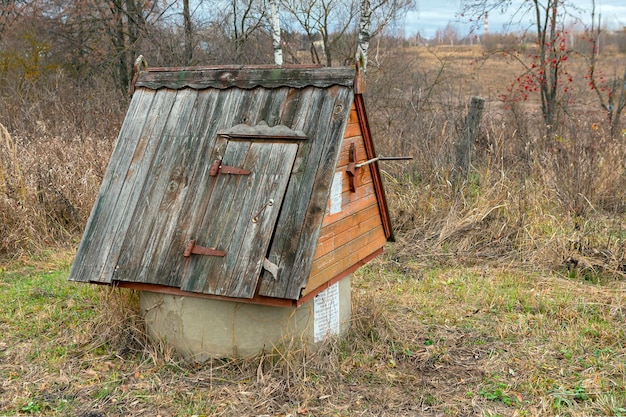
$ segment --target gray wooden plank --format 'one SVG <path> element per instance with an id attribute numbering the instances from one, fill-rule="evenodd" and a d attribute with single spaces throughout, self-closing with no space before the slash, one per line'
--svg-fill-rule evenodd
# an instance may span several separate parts
<path id="1" fill-rule="evenodd" d="M 137 152 L 133 159 L 133 165 L 125 181 L 124 187 L 119 197 L 115 212 L 116 218 L 112 224 L 111 229 L 114 239 L 108 251 L 102 255 L 103 263 L 103 274 L 117 280 L 116 274 L 118 266 L 118 260 L 121 253 L 123 244 L 131 229 L 135 226 L 133 218 L 142 197 L 142 191 L 145 187 L 146 182 L 150 179 L 150 172 L 152 168 L 152 162 L 158 150 L 163 129 L 164 129 L 170 113 L 175 105 L 176 94 L 162 91 L 157 93 L 155 104 L 149 113 L 145 115 L 146 125 L 141 134 L 139 149 L 143 149 L 141 153 Z M 139 262 L 141 258 L 136 257 L 131 260 L 135 263 Z"/>
<path id="2" fill-rule="evenodd" d="M 241 92 L 233 89 L 222 92 L 218 90 L 208 90 L 213 98 L 214 104 L 206 116 L 207 122 L 204 132 L 200 136 L 204 139 L 202 148 L 199 152 L 199 162 L 196 166 L 189 185 L 191 191 L 183 207 L 178 232 L 173 240 L 168 259 L 171 259 L 169 273 L 165 272 L 170 278 L 170 282 L 177 281 L 178 285 L 183 285 L 180 281 L 184 275 L 182 271 L 186 268 L 187 258 L 180 263 L 180 256 L 188 240 L 193 238 L 200 227 L 208 206 L 210 197 L 215 181 L 213 177 L 209 176 L 209 169 L 213 160 L 219 157 L 223 157 L 226 149 L 226 140 L 218 140 L 217 132 L 222 126 L 222 113 L 235 106 L 237 101 L 241 98 Z"/>
<path id="3" fill-rule="evenodd" d="M 303 108 L 303 103 L 307 103 L 314 89 L 313 87 L 308 87 L 300 89 L 291 88 L 287 90 L 279 111 L 279 117 L 276 123 L 291 127 L 293 130 L 298 131 L 294 126 L 299 125 L 300 129 L 304 124 L 304 114 L 300 113 Z M 302 117 L 298 117 L 299 114 Z"/>
<path id="4" fill-rule="evenodd" d="M 258 293 L 262 295 L 283 298 L 298 299 L 300 290 L 295 290 L 306 281 L 315 250 L 315 244 L 321 225 L 329 191 L 332 174 L 337 158 L 345 124 L 347 120 L 352 93 L 346 89 L 325 89 L 323 93 L 323 103 L 311 103 L 311 111 L 318 112 L 318 117 L 310 120 L 311 124 L 304 132 L 311 130 L 312 142 L 310 150 L 301 149 L 298 157 L 303 156 L 302 165 L 299 175 L 293 175 L 292 180 L 298 180 L 298 190 L 292 195 L 287 195 L 286 200 L 291 206 L 284 208 L 278 223 L 276 234 L 270 253 L 269 260 L 285 267 L 280 280 L 274 281 L 268 273 L 265 273 Z M 319 170 L 326 173 L 321 176 L 317 175 Z M 337 124 L 337 116 L 340 116 L 341 122 Z"/>
<path id="5" fill-rule="evenodd" d="M 140 142 L 140 136 L 146 121 L 145 115 L 148 114 L 154 103 L 156 94 L 153 90 L 140 89 L 135 92 L 119 134 L 94 206 L 91 213 L 68 279 L 76 281 L 91 281 L 110 282 L 110 277 L 101 275 L 102 263 L 100 256 L 102 252 L 107 250 L 113 241 L 109 233 L 115 218 L 114 214 L 127 176 Z"/>
<path id="6" fill-rule="evenodd" d="M 268 91 L 261 89 L 250 91 L 244 91 L 232 89 L 219 94 L 236 94 L 231 101 L 214 113 L 212 131 L 207 135 L 217 135 L 218 131 L 249 121 L 256 122 L 258 104 L 267 99 Z M 209 184 L 206 192 L 199 188 L 197 196 L 201 198 L 193 205 L 194 209 L 190 214 L 191 218 L 186 234 L 191 238 L 209 239 L 212 237 L 201 234 L 209 230 L 215 221 L 215 214 L 219 208 L 218 200 L 210 200 L 218 178 L 208 178 Z M 197 261 L 193 259 L 184 259 L 177 272 L 180 277 L 180 287 L 189 291 L 201 291 L 207 278 L 202 272 L 207 261 Z M 229 164 L 242 164 L 246 154 L 237 153 L 244 150 L 244 147 L 237 150 L 233 147 L 230 151 L 235 153 L 226 155 L 226 149 L 221 149 L 217 146 L 215 152 L 221 154 Z M 212 162 L 212 158 L 206 162 L 205 170 L 208 171 L 208 167 Z M 228 215 L 229 206 L 225 206 L 224 216 Z M 197 242 L 202 246 L 206 246 L 206 242 Z"/>
<path id="7" fill-rule="evenodd" d="M 233 296 L 250 298 L 254 296 L 262 268 L 262 263 L 267 251 L 281 207 L 292 167 L 299 145 L 292 143 L 274 143 L 268 153 L 267 167 L 254 192 L 254 200 L 252 213 L 253 217 L 258 213 L 258 222 L 253 222 L 243 217 L 244 222 L 238 227 L 245 229 L 237 255 L 230 258 L 238 260 L 229 277 L 227 282 L 223 283 L 227 286 L 227 293 Z M 265 206 L 270 199 L 274 201 L 272 206 Z M 279 264 L 279 275 L 281 270 Z"/>
<path id="8" fill-rule="evenodd" d="M 234 127 L 239 119 L 239 123 L 243 123 L 251 125 L 256 125 L 262 120 L 267 121 L 264 114 L 262 113 L 262 109 L 266 108 L 269 103 L 280 101 L 283 94 L 283 89 L 270 89 L 258 88 L 253 91 L 253 99 L 250 103 L 247 109 L 243 109 L 243 112 L 232 120 L 233 125 Z M 251 94 L 248 92 L 244 94 Z"/>
<path id="9" fill-rule="evenodd" d="M 306 140 L 306 135 L 302 132 L 293 131 L 293 130 L 283 125 L 270 126 L 263 120 L 257 124 L 251 126 L 247 124 L 241 124 L 220 133 L 223 136 L 231 138 L 251 140 L 275 140 L 279 139 L 286 140 Z"/>
<path id="10" fill-rule="evenodd" d="M 274 126 L 280 123 L 280 112 L 289 90 L 287 87 L 275 88 L 271 90 L 271 93 L 266 101 L 258 107 L 257 123 L 262 120 L 266 122 L 269 126 Z"/>
<path id="11" fill-rule="evenodd" d="M 201 123 L 193 130 L 198 137 L 199 141 L 193 152 L 196 156 L 189 166 L 187 193 L 181 209 L 171 237 L 168 241 L 164 241 L 168 246 L 157 268 L 157 277 L 148 280 L 147 283 L 158 283 L 169 286 L 180 287 L 182 278 L 180 272 L 188 258 L 181 257 L 188 240 L 194 238 L 190 234 L 192 225 L 206 207 L 202 205 L 208 203 L 208 197 L 211 193 L 214 182 L 210 181 L 209 168 L 211 164 L 225 148 L 220 151 L 220 145 L 217 141 L 216 130 L 214 119 L 215 112 L 230 106 L 235 95 L 233 89 L 223 93 L 213 90 L 207 90 L 199 93 L 199 100 L 205 103 L 204 108 L 199 107 L 197 117 L 201 119 Z"/>
<path id="12" fill-rule="evenodd" d="M 269 88 L 289 87 L 300 88 L 311 86 L 325 88 L 335 85 L 341 85 L 349 88 L 353 86 L 355 73 L 353 68 L 340 67 L 332 68 L 301 68 L 293 69 L 276 67 L 272 68 L 233 68 L 198 69 L 188 68 L 184 69 L 149 71 L 141 72 L 136 82 L 136 87 L 143 87 L 155 89 L 164 88 L 178 89 L 187 88 L 201 89 L 210 88 L 224 89 L 234 87 L 249 89 L 260 87 Z"/>
<path id="13" fill-rule="evenodd" d="M 241 146 L 246 143 L 248 149 L 243 166 L 251 171 L 250 175 L 244 177 L 228 192 L 232 194 L 229 199 L 232 207 L 227 213 L 228 218 L 221 223 L 212 226 L 216 229 L 220 229 L 221 234 L 220 241 L 227 254 L 224 258 L 211 258 L 205 263 L 206 267 L 203 271 L 206 277 L 206 282 L 202 292 L 210 294 L 222 295 L 234 297 L 238 295 L 229 292 L 229 283 L 232 276 L 237 267 L 247 260 L 240 258 L 239 249 L 242 241 L 245 237 L 246 223 L 250 221 L 254 215 L 253 211 L 258 209 L 254 204 L 258 196 L 254 195 L 258 192 L 260 182 L 263 178 L 263 173 L 267 169 L 271 144 L 263 144 L 248 142 L 231 142 L 230 146 Z M 246 277 L 243 279 L 257 279 L 254 277 Z M 217 188 L 214 195 L 219 196 Z"/>
<path id="14" fill-rule="evenodd" d="M 233 217 L 232 232 L 228 237 L 228 242 L 226 248 L 227 256 L 217 262 L 213 262 L 209 275 L 211 288 L 205 287 L 205 291 L 222 295 L 251 298 L 254 294 L 260 270 L 254 275 L 247 276 L 239 273 L 246 266 L 250 256 L 254 256 L 256 260 L 262 260 L 265 255 L 277 213 L 276 206 L 266 206 L 270 198 L 280 207 L 279 203 L 282 198 L 282 189 L 280 195 L 266 194 L 269 189 L 266 183 L 276 172 L 280 172 L 286 184 L 293 160 L 288 161 L 288 166 L 276 166 L 276 155 L 272 155 L 273 144 L 264 143 L 252 143 L 246 159 L 246 165 L 253 171 L 245 183 L 240 183 L 240 187 L 235 191 L 235 200 L 238 204 L 237 215 Z M 256 252 L 251 253 L 250 249 L 242 251 L 245 241 L 249 238 L 250 228 L 257 229 L 262 225 L 266 227 L 262 230 L 269 236 L 266 240 L 258 239 L 254 241 Z M 261 221 L 253 224 L 252 219 L 258 214 Z M 263 221 L 268 216 L 273 220 L 270 224 Z M 242 282 L 233 284 L 237 279 L 241 278 Z M 240 292 L 243 287 L 248 292 Z"/>
<path id="15" fill-rule="evenodd" d="M 307 199 L 310 193 L 304 180 L 307 173 L 307 166 L 310 170 L 309 159 L 312 149 L 318 146 L 317 129 L 320 114 L 319 109 L 323 102 L 326 95 L 324 90 L 316 88 L 307 88 L 298 99 L 298 109 L 295 113 L 293 128 L 301 130 L 308 134 L 309 140 L 301 144 L 295 161 L 285 199 L 278 221 L 274 237 L 268 253 L 268 259 L 275 264 L 284 266 L 289 261 L 285 254 L 291 251 L 296 252 L 298 243 L 298 236 L 294 236 L 294 232 L 304 220 L 305 211 L 298 206 L 304 204 L 302 199 Z M 263 272 L 258 294 L 273 297 L 281 297 L 288 284 L 289 276 L 283 272 L 277 281 L 269 272 Z"/>
<path id="16" fill-rule="evenodd" d="M 143 135 L 147 140 L 146 149 L 142 158 L 138 160 L 133 177 L 128 179 L 127 183 L 124 210 L 119 210 L 120 216 L 117 222 L 118 228 L 116 241 L 112 247 L 105 267 L 112 275 L 115 271 L 115 280 L 121 276 L 128 280 L 140 274 L 141 270 L 142 255 L 146 247 L 148 238 L 155 221 L 155 212 L 158 207 L 161 197 L 162 190 L 161 170 L 167 162 L 165 153 L 168 148 L 169 139 L 177 127 L 178 116 L 185 113 L 186 108 L 193 104 L 192 98 L 198 93 L 192 90 L 184 90 L 177 92 L 163 90 L 159 92 L 163 102 L 161 107 L 156 111 L 151 112 L 147 131 Z"/>
<path id="17" fill-rule="evenodd" d="M 237 226 L 237 222 L 241 213 L 241 206 L 236 210 L 232 210 L 233 204 L 246 200 L 246 194 L 238 194 L 234 192 L 238 183 L 232 181 L 224 185 L 225 189 L 220 189 L 218 195 L 207 208 L 207 212 L 220 219 L 225 219 L 217 224 L 208 223 L 201 229 L 208 228 L 212 231 L 208 239 L 213 242 L 220 241 L 227 236 L 230 243 L 241 231 Z M 251 124 L 257 124 L 261 119 L 272 118 L 277 121 L 279 116 L 273 116 L 272 113 L 278 114 L 288 90 L 288 89 L 267 90 L 260 89 L 245 94 L 253 98 L 245 105 L 240 107 L 241 111 L 235 113 L 232 123 L 239 121 Z M 229 256 L 226 260 L 216 258 L 197 261 L 193 278 L 188 274 L 189 278 L 195 281 L 193 285 L 185 284 L 187 289 L 201 290 L 202 280 L 206 282 L 201 291 L 209 293 L 227 295 L 223 293 L 225 287 L 221 284 L 228 268 L 222 264 L 234 258 Z M 249 153 L 243 166 L 247 167 L 255 164 L 253 154 Z M 220 248 L 228 252 L 228 246 Z M 218 193 L 214 188 L 213 193 Z M 227 234 L 231 230 L 231 235 Z"/>
<path id="18" fill-rule="evenodd" d="M 314 180 L 315 185 L 310 196 L 306 210 L 306 220 L 299 231 L 300 243 L 296 252 L 288 254 L 294 259 L 288 264 L 291 268 L 289 284 L 282 298 L 297 299 L 306 284 L 311 267 L 326 207 L 330 193 L 330 187 L 337 163 L 345 129 L 348 119 L 354 92 L 349 89 L 338 89 L 336 104 L 328 107 L 326 111 L 332 111 L 329 118 L 321 117 L 320 120 L 327 119 L 326 134 L 323 141 L 322 150 Z M 341 110 L 336 107 L 341 105 Z"/>
<path id="19" fill-rule="evenodd" d="M 274 280 L 269 273 L 264 273 L 259 290 L 260 295 L 283 298 L 294 274 L 299 275 L 299 271 L 293 269 L 292 264 L 303 240 L 303 226 L 309 215 L 309 200 L 316 185 L 314 181 L 325 143 L 328 126 L 328 122 L 331 118 L 337 102 L 338 88 L 331 89 L 315 89 L 312 95 L 304 101 L 298 117 L 303 125 L 301 129 L 309 135 L 309 140 L 300 146 L 297 158 L 285 198 L 285 202 L 281 211 L 268 259 L 283 268 L 278 281 Z"/>
<path id="20" fill-rule="evenodd" d="M 180 108 L 180 113 L 171 112 L 171 118 L 175 120 L 175 126 L 161 144 L 163 156 L 163 164 L 160 170 L 158 180 L 154 185 L 151 194 L 162 197 L 160 202 L 153 212 L 154 222 L 152 226 L 145 230 L 146 246 L 142 253 L 133 254 L 142 258 L 139 272 L 129 279 L 136 282 L 166 284 L 169 278 L 163 275 L 159 269 L 162 259 L 165 258 L 175 232 L 188 191 L 189 171 L 193 168 L 199 143 L 203 139 L 195 132 L 203 119 L 202 114 L 207 102 L 200 99 L 196 91 L 190 91 L 189 96 L 184 99 L 189 102 Z"/>
<path id="21" fill-rule="evenodd" d="M 208 247 L 214 247 L 220 250 L 228 251 L 228 244 L 231 240 L 239 214 L 240 201 L 241 195 L 237 193 L 239 184 L 246 184 L 249 176 L 221 174 L 214 178 L 215 184 L 212 192 L 204 221 L 201 228 L 196 231 L 195 239 L 198 245 Z M 218 294 L 222 292 L 217 286 L 213 275 L 215 270 L 223 263 L 223 258 L 198 256 L 194 256 L 190 263 L 189 279 L 184 290 L 198 292 L 204 292 L 212 294 Z M 250 147 L 250 142 L 229 141 L 223 161 L 227 165 L 248 169 L 245 163 Z"/>

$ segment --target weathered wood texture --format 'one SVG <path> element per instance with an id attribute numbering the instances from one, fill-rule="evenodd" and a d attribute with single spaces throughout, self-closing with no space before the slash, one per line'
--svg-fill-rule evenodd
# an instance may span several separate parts
<path id="1" fill-rule="evenodd" d="M 475 96 L 470 99 L 468 115 L 466 119 L 462 137 L 456 146 L 455 182 L 460 182 L 467 181 L 473 159 L 474 149 L 474 143 L 478 134 L 484 107 L 484 98 Z"/>
<path id="2" fill-rule="evenodd" d="M 387 237 L 384 230 L 379 199 L 374 186 L 372 165 L 367 165 L 357 170 L 357 188 L 355 192 L 350 191 L 349 179 L 346 171 L 348 167 L 350 146 L 354 144 L 358 163 L 368 159 L 368 150 L 362 134 L 360 121 L 355 106 L 351 110 L 335 172 L 342 175 L 341 202 L 341 210 L 336 213 L 330 213 L 330 202 L 328 203 L 313 262 L 306 286 L 301 293 L 305 296 L 386 245 Z"/>
<path id="3" fill-rule="evenodd" d="M 350 69 L 204 69 L 200 71 L 159 70 L 140 73 L 135 92 L 70 275 L 70 280 L 87 282 L 148 284 L 219 296 L 243 298 L 264 297 L 298 299 L 310 272 L 348 117 L 354 96 L 351 87 L 354 74 Z M 199 246 L 215 248 L 227 252 L 225 257 L 199 255 L 183 256 L 186 245 L 192 238 Z M 209 175 L 210 164 L 221 158 L 222 164 L 251 170 L 251 175 L 220 174 L 215 177 Z M 277 277 L 261 272 L 265 256 L 279 268 Z"/>
<path id="4" fill-rule="evenodd" d="M 259 289 L 259 295 L 272 297 L 297 299 L 308 277 L 329 195 L 330 187 L 338 157 L 353 95 L 352 90 L 335 87 L 324 89 L 325 93 L 317 106 L 318 112 L 313 113 L 305 120 L 315 124 L 321 131 L 316 132 L 318 142 L 308 141 L 301 149 L 299 155 L 301 157 L 300 170 L 292 175 L 285 199 L 293 205 L 293 210 L 282 212 L 278 221 L 274 239 L 268 257 L 270 261 L 280 266 L 281 270 L 280 277 L 275 281 L 270 273 L 265 272 Z M 304 126 L 304 132 L 309 131 L 310 127 Z"/>
<path id="5" fill-rule="evenodd" d="M 153 104 L 163 111 L 172 104 L 174 100 L 164 100 L 166 96 L 160 96 L 157 100 L 155 91 L 143 90 L 138 92 L 133 96 L 127 116 L 123 124 L 97 198 L 89 219 L 75 258 L 70 275 L 70 280 L 81 281 L 93 281 L 111 283 L 112 275 L 105 275 L 103 270 L 109 261 L 109 254 L 113 245 L 119 241 L 120 237 L 119 224 L 122 216 L 128 215 L 127 204 L 133 188 L 137 172 L 137 162 L 136 153 L 141 154 L 145 151 L 151 129 L 154 125 L 154 121 L 148 115 Z M 141 135 L 145 125 L 146 133 Z"/>
<path id="6" fill-rule="evenodd" d="M 378 200 L 379 207 L 383 224 L 385 235 L 389 241 L 394 241 L 394 236 L 386 197 L 378 164 L 378 162 L 375 162 L 370 165 L 374 187 Z M 367 159 L 371 159 L 376 157 L 376 153 L 365 108 L 365 103 L 363 95 L 359 94 L 355 96 L 354 105 L 364 141 Z"/>
<path id="7" fill-rule="evenodd" d="M 324 69 L 301 67 L 284 68 L 280 67 L 259 67 L 253 68 L 247 67 L 209 67 L 207 68 L 189 68 L 153 69 L 140 73 L 135 84 L 136 88 L 145 87 L 152 89 L 167 88 L 173 89 L 190 88 L 198 89 L 213 88 L 223 89 L 233 87 L 248 89 L 259 87 L 270 88 L 286 87 L 301 88 L 312 86 L 322 88 L 338 85 L 351 88 L 354 82 L 354 70 L 349 68 L 328 68 Z"/>

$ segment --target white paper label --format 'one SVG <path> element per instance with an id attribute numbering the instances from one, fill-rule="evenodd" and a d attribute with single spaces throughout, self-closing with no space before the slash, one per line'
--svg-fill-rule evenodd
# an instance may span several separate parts
<path id="1" fill-rule="evenodd" d="M 319 342 L 330 336 L 339 334 L 340 330 L 339 311 L 339 295 L 338 282 L 331 286 L 317 295 L 314 299 L 314 343 Z"/>
<path id="2" fill-rule="evenodd" d="M 342 184 L 343 172 L 338 172 L 334 175 L 331 188 L 330 207 L 329 214 L 335 214 L 340 212 L 342 207 Z"/>

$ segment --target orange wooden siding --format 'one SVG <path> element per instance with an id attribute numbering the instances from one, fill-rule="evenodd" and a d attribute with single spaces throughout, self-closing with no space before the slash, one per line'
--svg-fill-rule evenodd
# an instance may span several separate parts
<path id="1" fill-rule="evenodd" d="M 387 240 L 382 223 L 381 215 L 370 169 L 371 165 L 365 166 L 357 170 L 357 188 L 355 193 L 350 191 L 349 175 L 345 172 L 349 162 L 349 149 L 351 144 L 355 144 L 357 164 L 367 160 L 364 142 L 355 107 L 351 110 L 338 161 L 336 173 L 342 173 L 341 210 L 337 213 L 329 214 L 330 202 L 327 207 L 311 271 L 307 285 L 301 296 L 305 296 L 384 246 Z"/>

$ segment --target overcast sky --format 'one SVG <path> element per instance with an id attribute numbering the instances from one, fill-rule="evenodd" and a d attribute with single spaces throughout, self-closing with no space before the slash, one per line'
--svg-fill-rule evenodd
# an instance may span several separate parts
<path id="1" fill-rule="evenodd" d="M 437 29 L 443 28 L 449 23 L 455 26 L 463 37 L 470 31 L 471 25 L 468 17 L 460 17 L 463 7 L 463 0 L 418 0 L 417 10 L 407 14 L 405 26 L 407 37 L 418 33 L 427 38 L 432 38 Z M 506 14 L 501 14 L 498 10 L 494 10 L 489 13 L 489 33 L 518 31 L 529 26 L 531 21 L 530 17 L 518 15 L 511 20 L 512 13 L 519 8 L 514 5 L 509 7 Z M 601 14 L 603 25 L 613 30 L 626 26 L 626 0 L 596 0 L 596 12 Z M 582 18 L 586 23 L 590 23 L 591 0 L 570 0 L 569 3 L 575 5 L 579 8 L 586 11 Z M 484 26 L 481 22 L 480 28 L 473 33 L 482 34 Z M 521 0 L 514 0 L 514 3 L 521 4 Z M 513 26 L 507 27 L 510 22 Z"/>

